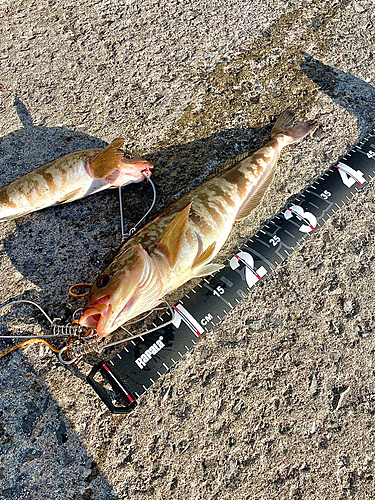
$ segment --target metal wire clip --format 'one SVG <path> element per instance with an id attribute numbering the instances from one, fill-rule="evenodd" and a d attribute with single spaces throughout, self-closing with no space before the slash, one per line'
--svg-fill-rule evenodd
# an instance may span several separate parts
<path id="1" fill-rule="evenodd" d="M 150 207 L 141 219 L 130 229 L 128 233 L 125 233 L 124 225 L 125 226 L 124 220 L 123 207 L 121 191 L 121 185 L 119 188 L 119 197 L 121 224 L 121 231 L 122 243 L 128 238 L 134 234 L 137 228 L 146 218 L 155 206 L 156 198 L 156 189 L 154 184 L 152 180 L 147 176 L 142 173 L 142 174 L 150 184 L 152 188 L 153 192 L 153 200 Z"/>
<path id="2" fill-rule="evenodd" d="M 168 308 L 171 315 L 171 319 L 160 325 L 138 334 L 107 344 L 103 344 L 104 340 L 100 336 L 99 338 L 94 330 L 92 334 L 73 342 L 73 343 L 66 346 L 59 351 L 59 358 L 62 363 L 69 365 L 77 362 L 84 356 L 92 352 L 100 353 L 105 349 L 139 338 L 143 339 L 143 336 L 147 335 L 167 326 L 175 321 L 175 312 L 168 302 L 164 301 Z M 126 330 L 123 326 L 122 329 Z"/>
<path id="3" fill-rule="evenodd" d="M 26 339 L 33 338 L 44 338 L 65 337 L 69 336 L 76 337 L 81 337 L 87 333 L 89 329 L 78 324 L 74 322 L 73 324 L 69 325 L 61 325 L 57 323 L 62 318 L 56 318 L 52 320 L 42 308 L 41 306 L 34 302 L 29 300 L 15 300 L 4 305 L 0 307 L 0 314 L 3 309 L 12 306 L 16 304 L 25 303 L 30 304 L 39 309 L 39 310 L 45 317 L 48 320 L 52 327 L 52 334 L 34 335 L 0 335 L 0 338 L 4 339 L 17 338 L 22 338 Z"/>

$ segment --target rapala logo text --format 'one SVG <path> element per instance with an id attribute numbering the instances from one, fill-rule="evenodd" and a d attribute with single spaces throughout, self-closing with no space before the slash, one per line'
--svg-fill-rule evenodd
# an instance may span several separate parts
<path id="1" fill-rule="evenodd" d="M 165 347 L 162 336 L 160 336 L 158 340 L 145 351 L 140 357 L 135 360 L 135 362 L 140 369 L 143 369 L 146 365 L 151 359 L 153 355 L 157 354 L 161 349 Z"/>

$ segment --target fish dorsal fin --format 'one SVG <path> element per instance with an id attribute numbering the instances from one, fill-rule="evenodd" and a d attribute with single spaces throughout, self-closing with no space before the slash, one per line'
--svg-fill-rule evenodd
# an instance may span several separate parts
<path id="1" fill-rule="evenodd" d="M 186 227 L 192 203 L 192 201 L 187 207 L 177 214 L 164 230 L 158 243 L 157 247 L 166 257 L 171 267 L 174 266 L 180 253 L 185 235 L 186 231 Z"/>
<path id="2" fill-rule="evenodd" d="M 102 179 L 114 172 L 119 165 L 120 162 L 123 157 L 124 153 L 118 150 L 124 146 L 125 140 L 124 138 L 116 138 L 103 150 L 98 153 L 90 162 L 90 167 L 92 171 L 94 178 Z"/>
<path id="3" fill-rule="evenodd" d="M 252 193 L 250 193 L 245 201 L 242 205 L 238 212 L 235 220 L 238 221 L 243 219 L 247 217 L 260 203 L 265 193 L 271 184 L 275 174 L 276 166 L 278 155 L 273 160 L 273 164 L 270 169 L 269 172 L 259 187 Z"/>
<path id="4" fill-rule="evenodd" d="M 220 167 L 220 170 L 224 170 L 228 169 L 232 167 L 247 157 L 248 157 L 253 153 L 249 152 L 246 152 L 228 160 Z"/>
<path id="5" fill-rule="evenodd" d="M 213 242 L 203 252 L 201 251 L 198 253 L 192 265 L 192 269 L 196 268 L 202 265 L 211 259 L 216 247 L 216 242 Z"/>

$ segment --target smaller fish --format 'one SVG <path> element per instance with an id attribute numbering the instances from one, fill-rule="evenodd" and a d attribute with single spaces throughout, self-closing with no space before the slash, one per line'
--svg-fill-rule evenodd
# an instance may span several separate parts
<path id="1" fill-rule="evenodd" d="M 0 189 L 0 222 L 14 219 L 31 212 L 55 205 L 71 202 L 103 190 L 140 182 L 146 177 L 150 177 L 153 165 L 141 158 L 121 150 L 125 142 L 124 138 L 116 138 L 106 149 L 91 149 L 75 152 L 42 165 Z"/>

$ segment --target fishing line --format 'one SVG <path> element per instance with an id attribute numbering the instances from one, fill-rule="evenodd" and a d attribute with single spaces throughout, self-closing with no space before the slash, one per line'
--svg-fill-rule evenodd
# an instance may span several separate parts
<path id="1" fill-rule="evenodd" d="M 19 348 L 33 342 L 42 342 L 47 345 L 50 349 L 59 354 L 59 359 L 65 364 L 71 364 L 77 361 L 89 352 L 93 350 L 98 350 L 116 345 L 127 340 L 130 341 L 142 335 L 137 335 L 131 337 L 108 345 L 99 347 L 100 339 L 92 329 L 88 329 L 79 325 L 76 319 L 77 310 L 73 316 L 73 324 L 69 325 L 60 325 L 56 323 L 62 318 L 56 318 L 52 320 L 44 310 L 37 303 L 27 300 L 16 300 L 0 307 L 0 314 L 3 309 L 22 303 L 29 304 L 37 308 L 41 312 L 51 325 L 53 330 L 52 334 L 32 335 L 0 335 L 0 339 L 28 339 L 20 344 L 9 349 L 0 355 L 1 358 Z M 155 186 L 152 180 L 142 172 L 141 173 L 150 184 L 153 192 L 153 200 L 148 210 L 129 232 L 125 234 L 124 225 L 125 225 L 121 192 L 121 185 L 119 188 L 119 194 L 121 226 L 122 243 L 135 232 L 137 228 L 146 218 L 155 206 L 157 193 Z M 80 337 L 80 341 L 75 341 L 74 345 L 69 344 L 61 350 L 57 349 L 43 339 L 58 337 Z M 75 289 L 80 288 L 90 288 L 94 285 L 91 283 L 81 283 L 73 285 L 69 289 L 69 295 L 75 298 L 84 298 L 91 292 L 75 293 Z M 7 92 L 12 92 L 7 90 L 0 86 L 0 91 Z M 155 332 L 156 328 L 150 330 L 150 332 Z M 146 332 L 142 336 L 148 333 Z"/>
<path id="2" fill-rule="evenodd" d="M 87 337 L 83 339 L 78 340 L 74 343 L 66 346 L 61 349 L 59 353 L 59 359 L 64 364 L 72 364 L 78 362 L 82 357 L 94 351 L 97 352 L 101 352 L 106 349 L 119 345 L 126 342 L 131 342 L 137 339 L 145 340 L 143 337 L 160 330 L 171 324 L 175 321 L 175 312 L 168 302 L 164 301 L 168 308 L 171 318 L 169 321 L 164 322 L 160 325 L 156 325 L 152 328 L 135 335 L 131 335 L 123 339 L 106 344 L 103 344 L 103 339 L 95 334 L 93 334 L 91 338 Z M 128 332 L 124 329 L 128 334 Z"/>

